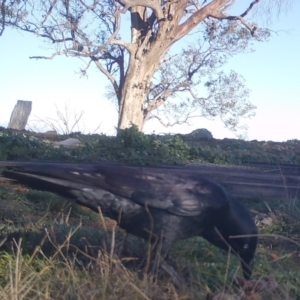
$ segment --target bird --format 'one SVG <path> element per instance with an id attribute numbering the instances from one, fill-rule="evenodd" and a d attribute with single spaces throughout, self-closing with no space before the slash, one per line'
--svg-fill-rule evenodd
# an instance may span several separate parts
<path id="1" fill-rule="evenodd" d="M 92 163 L 71 163 L 36 161 L 0 161 L 0 165 L 4 177 L 26 185 L 33 189 L 49 191 L 61 195 L 78 204 L 89 208 L 94 211 L 99 212 L 99 207 L 104 215 L 117 221 L 118 225 L 128 233 L 135 235 L 153 243 L 154 252 L 159 252 L 161 259 L 167 259 L 171 248 L 175 242 L 196 236 L 200 236 L 212 244 L 221 249 L 232 252 L 240 258 L 243 275 L 247 281 L 252 275 L 253 264 L 257 243 L 257 228 L 248 209 L 228 192 L 223 186 L 199 173 L 196 168 L 190 169 L 179 167 L 156 167 L 134 166 L 122 164 L 102 162 Z"/>

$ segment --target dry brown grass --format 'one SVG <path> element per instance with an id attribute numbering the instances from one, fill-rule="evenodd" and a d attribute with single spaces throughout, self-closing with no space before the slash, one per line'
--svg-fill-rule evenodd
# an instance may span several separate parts
<path id="1" fill-rule="evenodd" d="M 273 221 L 272 225 L 260 227 L 260 238 L 253 277 L 259 282 L 261 277 L 270 276 L 276 281 L 277 286 L 266 287 L 263 291 L 257 291 L 255 287 L 246 291 L 242 288 L 234 285 L 234 279 L 239 272 L 239 264 L 236 258 L 222 253 L 220 250 L 206 243 L 201 239 L 189 239 L 175 246 L 171 255 L 176 264 L 176 269 L 187 282 L 187 286 L 175 287 L 169 276 L 163 273 L 151 276 L 135 267 L 126 268 L 123 262 L 134 261 L 135 255 L 125 251 L 126 255 L 120 249 L 126 247 L 132 249 L 138 246 L 135 238 L 125 247 L 123 233 L 119 231 L 114 222 L 105 220 L 100 216 L 85 210 L 76 212 L 76 208 L 63 205 L 51 198 L 53 203 L 49 206 L 49 194 L 37 193 L 35 198 L 26 198 L 22 192 L 5 187 L 0 194 L 1 209 L 0 218 L 0 246 L 10 245 L 0 252 L 0 300 L 59 299 L 155 299 L 245 300 L 300 300 L 300 224 L 299 217 L 289 214 L 280 205 L 275 209 L 271 208 Z M 26 235 L 18 234 L 10 236 L 10 242 L 6 240 L 9 236 L 4 232 L 7 227 L 12 231 L 19 233 L 21 227 L 26 229 Z M 297 211 L 291 206 L 290 211 Z M 82 221 L 77 215 L 83 216 Z M 82 245 L 83 239 L 87 241 Z"/>
<path id="2" fill-rule="evenodd" d="M 63 250 L 70 242 L 71 232 L 70 236 L 66 238 L 65 243 L 61 245 L 54 245 L 56 250 L 54 254 L 50 257 L 46 256 L 38 246 L 36 250 L 31 256 L 26 256 L 22 255 L 21 240 L 18 242 L 14 241 L 14 245 L 15 253 L 9 254 L 5 252 L 0 255 L 0 279 L 1 283 L 0 288 L 0 299 L 6 300 L 17 299 L 21 300 L 26 299 L 139 299 L 180 299 L 187 294 L 182 289 L 180 297 L 171 280 L 165 280 L 159 281 L 155 278 L 126 269 L 119 258 L 111 252 L 107 254 L 105 251 L 99 252 L 98 257 L 94 258 L 87 255 L 90 260 L 89 265 L 84 265 L 75 257 L 71 258 L 66 256 Z M 52 239 L 49 235 L 47 238 Z"/>
<path id="3" fill-rule="evenodd" d="M 233 299 L 238 300 L 255 300 L 272 299 L 276 300 L 289 299 L 299 299 L 290 297 L 289 292 L 291 284 L 267 287 L 262 290 L 258 290 L 254 287 L 248 291 L 235 287 L 228 275 L 230 268 L 230 254 L 227 258 L 226 274 L 222 278 L 215 278 L 219 283 L 211 290 L 204 280 L 191 274 L 187 276 L 190 281 L 187 286 L 175 287 L 171 279 L 166 276 L 154 277 L 144 273 L 126 269 L 121 260 L 113 251 L 114 240 L 112 238 L 110 252 L 99 251 L 97 258 L 85 254 L 89 260 L 89 264 L 84 264 L 76 256 L 70 257 L 66 255 L 65 249 L 71 247 L 71 237 L 79 227 L 68 235 L 63 243 L 58 245 L 53 242 L 50 234 L 45 235 L 56 250 L 50 257 L 44 253 L 41 246 L 37 246 L 35 251 L 30 255 L 24 255 L 21 247 L 22 241 L 13 241 L 13 253 L 1 252 L 0 257 L 0 299 L 7 300 L 16 299 L 20 300 L 35 299 L 83 299 L 87 300 L 98 299 L 160 299 L 164 300 L 171 299 L 196 299 L 227 300 Z M 194 271 L 201 273 L 208 272 L 200 269 L 204 266 L 194 265 Z"/>

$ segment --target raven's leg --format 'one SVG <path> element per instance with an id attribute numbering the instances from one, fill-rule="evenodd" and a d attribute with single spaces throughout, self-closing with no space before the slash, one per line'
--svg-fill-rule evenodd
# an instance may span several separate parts
<path id="1" fill-rule="evenodd" d="M 177 240 L 176 238 L 170 238 L 169 235 L 167 239 L 162 233 L 161 236 L 156 238 L 155 246 L 153 247 L 152 252 L 150 258 L 151 260 L 148 268 L 147 268 L 150 273 L 154 275 L 154 274 L 158 275 L 160 269 L 161 270 L 168 274 L 176 287 L 181 288 L 187 286 L 184 280 L 168 262 L 169 258 L 168 257 L 169 252 L 172 246 Z"/>
<path id="2" fill-rule="evenodd" d="M 186 282 L 185 281 L 172 266 L 166 263 L 166 261 L 162 259 L 160 266 L 161 266 L 162 270 L 164 270 L 171 278 L 176 287 L 181 288 L 186 286 Z"/>

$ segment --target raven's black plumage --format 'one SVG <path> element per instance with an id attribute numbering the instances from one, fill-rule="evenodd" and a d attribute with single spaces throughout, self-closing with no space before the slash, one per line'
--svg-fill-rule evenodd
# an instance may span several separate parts
<path id="1" fill-rule="evenodd" d="M 201 236 L 218 247 L 226 250 L 230 247 L 241 258 L 243 271 L 245 278 L 251 278 L 252 264 L 257 242 L 257 229 L 247 209 L 227 192 L 223 187 L 211 180 L 203 177 L 195 170 L 187 170 L 179 168 L 146 168 L 104 163 L 90 164 L 76 164 L 33 162 L 0 162 L 0 167 L 13 167 L 3 171 L 3 175 L 35 188 L 54 192 L 67 197 L 97 212 L 99 206 L 105 215 L 119 222 L 119 226 L 128 232 L 147 240 L 151 231 L 155 237 L 161 237 L 161 256 L 166 257 L 171 247 L 176 241 L 194 236 Z"/>

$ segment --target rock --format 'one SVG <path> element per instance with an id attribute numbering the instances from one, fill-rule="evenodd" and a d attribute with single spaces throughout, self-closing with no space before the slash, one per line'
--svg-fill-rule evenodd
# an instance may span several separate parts
<path id="1" fill-rule="evenodd" d="M 46 136 L 54 136 L 58 135 L 57 131 L 53 130 L 48 130 L 50 131 L 47 131 L 43 134 Z"/>
<path id="2" fill-rule="evenodd" d="M 261 213 L 260 213 L 256 215 L 254 219 L 257 226 L 271 226 L 273 223 L 273 218 L 267 214 Z"/>
<path id="3" fill-rule="evenodd" d="M 195 141 L 203 139 L 209 140 L 214 138 L 213 137 L 211 132 L 204 128 L 199 128 L 201 129 L 197 129 L 188 134 L 178 134 L 183 140 L 188 141 Z"/>
<path id="4" fill-rule="evenodd" d="M 81 142 L 80 141 L 80 140 L 73 138 L 69 138 L 65 140 L 60 142 L 55 142 L 54 145 L 55 148 L 59 148 L 61 146 L 68 147 L 70 148 L 79 146 Z"/>

